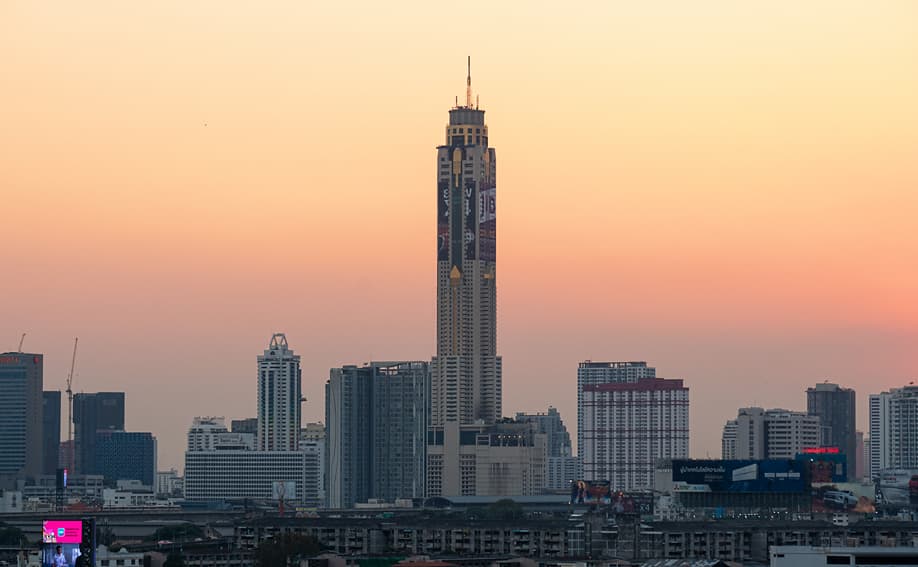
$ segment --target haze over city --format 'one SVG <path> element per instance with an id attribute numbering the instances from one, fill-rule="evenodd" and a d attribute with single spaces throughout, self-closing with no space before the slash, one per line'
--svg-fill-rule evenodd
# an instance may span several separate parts
<path id="1" fill-rule="evenodd" d="M 577 363 L 582 360 L 647 360 L 664 377 L 683 378 L 691 390 L 691 456 L 719 455 L 722 425 L 746 404 L 804 410 L 806 387 L 826 379 L 858 390 L 858 426 L 866 426 L 866 394 L 902 385 L 918 376 L 918 262 L 918 160 L 918 5 L 912 2 L 791 2 L 757 6 L 705 1 L 561 5 L 469 2 L 461 10 L 485 15 L 462 27 L 453 26 L 455 5 L 419 3 L 390 5 L 163 3 L 147 6 L 90 2 L 57 6 L 13 2 L 0 7 L 0 205 L 4 266 L 0 350 L 14 350 L 25 331 L 25 351 L 45 353 L 44 389 L 64 389 L 74 336 L 80 336 L 75 391 L 125 390 L 128 427 L 158 436 L 159 468 L 182 467 L 185 431 L 195 415 L 255 416 L 256 358 L 274 332 L 284 332 L 303 362 L 304 421 L 322 421 L 328 368 L 378 359 L 426 360 L 435 353 L 435 155 L 454 96 L 464 96 L 467 55 L 472 57 L 472 78 L 500 159 L 498 351 L 503 357 L 503 414 L 557 407 L 575 433 Z"/>

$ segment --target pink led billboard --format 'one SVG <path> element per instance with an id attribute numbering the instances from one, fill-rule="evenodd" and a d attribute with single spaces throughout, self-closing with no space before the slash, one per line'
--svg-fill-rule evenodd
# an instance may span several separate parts
<path id="1" fill-rule="evenodd" d="M 78 520 L 74 521 L 70 520 L 50 520 L 43 522 L 42 533 L 42 539 L 43 543 L 71 544 L 80 544 L 82 536 L 82 522 Z"/>

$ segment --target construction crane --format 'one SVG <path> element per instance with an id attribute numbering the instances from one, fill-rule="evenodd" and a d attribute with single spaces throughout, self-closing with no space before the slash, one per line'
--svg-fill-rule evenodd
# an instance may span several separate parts
<path id="1" fill-rule="evenodd" d="M 18 348 L 17 352 L 21 353 L 23 352 L 22 349 L 24 340 L 26 336 L 26 333 L 22 333 L 21 339 L 20 339 Z"/>
<path id="2" fill-rule="evenodd" d="M 67 379 L 67 387 L 66 392 L 68 399 L 68 453 L 69 467 L 74 467 L 74 451 L 72 434 L 73 424 L 73 419 L 72 415 L 73 409 L 73 395 L 72 384 L 74 376 L 76 352 L 77 353 L 78 338 L 75 338 L 70 372 Z"/>

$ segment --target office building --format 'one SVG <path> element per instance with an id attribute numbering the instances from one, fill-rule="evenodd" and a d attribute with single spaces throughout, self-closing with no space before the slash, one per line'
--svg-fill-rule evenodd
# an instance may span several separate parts
<path id="1" fill-rule="evenodd" d="M 121 431 L 101 430 L 96 432 L 95 449 L 96 453 L 95 460 L 97 473 L 102 475 L 107 482 L 115 482 L 121 480 L 134 480 L 139 481 L 146 486 L 153 487 L 156 480 L 156 472 L 157 452 L 156 439 L 150 432 L 129 432 Z"/>
<path id="2" fill-rule="evenodd" d="M 61 440 L 61 391 L 43 391 L 42 420 L 43 474 L 48 475 L 55 474 L 59 464 L 58 460 Z"/>
<path id="3" fill-rule="evenodd" d="M 43 373 L 43 354 L 13 352 L 0 354 L 0 476 L 8 479 L 25 478 L 34 478 L 42 473 L 43 441 L 42 437 Z"/>
<path id="4" fill-rule="evenodd" d="M 76 393 L 73 398 L 74 445 L 75 469 L 78 474 L 98 474 L 95 459 L 96 452 L 95 445 L 97 431 L 123 431 L 125 427 L 125 394 L 121 392 L 99 392 L 97 393 Z"/>
<path id="5" fill-rule="evenodd" d="M 873 474 L 871 458 L 871 441 L 869 436 L 864 436 L 862 451 L 863 465 L 863 479 L 868 481 L 873 479 Z"/>
<path id="6" fill-rule="evenodd" d="M 242 501 L 246 500 L 267 501 L 277 501 L 283 498 L 286 503 L 302 503 L 304 498 L 305 478 L 305 453 L 301 451 L 254 451 L 219 450 L 215 451 L 186 452 L 184 486 L 186 501 Z"/>
<path id="7" fill-rule="evenodd" d="M 372 498 L 391 502 L 403 498 L 422 498 L 425 494 L 426 443 L 430 398 L 429 368 L 427 362 L 372 362 L 362 368 L 351 365 L 332 369 L 326 386 L 327 462 L 327 494 L 329 508 L 345 508 Z"/>
<path id="8" fill-rule="evenodd" d="M 725 424 L 722 435 L 722 459 L 727 460 L 731 460 L 736 459 L 737 447 L 737 438 L 738 420 L 728 420 Z"/>
<path id="9" fill-rule="evenodd" d="M 783 459 L 793 459 L 806 448 L 819 447 L 822 433 L 819 417 L 803 412 L 796 412 L 783 409 L 765 409 L 756 407 L 738 409 L 735 430 L 735 452 L 733 458 L 742 460 Z M 725 427 L 725 446 L 727 432 Z"/>
<path id="10" fill-rule="evenodd" d="M 807 413 L 820 417 L 821 433 L 820 445 L 825 446 L 836 446 L 847 456 L 850 471 L 854 472 L 858 458 L 856 442 L 856 395 L 853 389 L 841 387 L 837 384 L 825 382 L 807 389 Z"/>
<path id="11" fill-rule="evenodd" d="M 583 452 L 581 456 L 584 480 L 610 480 L 612 490 L 629 490 L 653 488 L 655 464 L 662 459 L 687 459 L 689 448 L 689 389 L 678 379 L 647 378 L 632 382 L 609 383 L 583 386 L 582 398 L 583 414 Z"/>
<path id="12" fill-rule="evenodd" d="M 557 409 L 549 406 L 547 413 L 526 414 L 521 412 L 516 414 L 516 421 L 520 423 L 530 423 L 534 425 L 537 432 L 546 436 L 547 449 L 546 472 L 546 489 L 552 491 L 568 490 L 571 482 L 581 478 L 579 467 L 579 459 L 573 456 L 571 440 L 569 433 Z"/>
<path id="13" fill-rule="evenodd" d="M 223 417 L 195 417 L 191 427 L 189 428 L 188 435 L 187 451 L 239 450 L 255 450 L 255 433 L 244 433 L 227 431 Z"/>
<path id="14" fill-rule="evenodd" d="M 886 469 L 918 469 L 918 386 L 910 385 L 877 394 L 871 394 L 869 399 L 870 423 L 869 439 L 870 443 L 870 470 L 872 476 L 876 476 Z"/>
<path id="15" fill-rule="evenodd" d="M 268 348 L 258 358 L 258 416 L 257 449 L 261 451 L 297 451 L 300 432 L 301 410 L 300 406 L 302 399 L 300 357 L 290 350 L 285 335 L 281 333 L 277 333 L 272 336 Z"/>
<path id="16" fill-rule="evenodd" d="M 643 361 L 596 362 L 589 360 L 579 363 L 577 373 L 577 405 L 578 411 L 577 422 L 578 440 L 577 455 L 581 458 L 583 453 L 582 434 L 584 428 L 583 415 L 583 390 L 585 386 L 621 383 L 634 383 L 642 379 L 656 378 L 656 370 Z"/>

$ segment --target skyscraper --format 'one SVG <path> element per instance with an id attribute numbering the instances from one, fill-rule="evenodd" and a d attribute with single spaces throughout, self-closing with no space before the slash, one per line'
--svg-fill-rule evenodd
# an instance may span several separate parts
<path id="1" fill-rule="evenodd" d="M 43 475 L 54 475 L 58 466 L 58 460 L 61 438 L 61 391 L 43 391 L 43 398 L 42 417 Z"/>
<path id="2" fill-rule="evenodd" d="M 125 392 L 99 392 L 97 393 L 79 393 L 74 395 L 73 402 L 74 442 L 75 461 L 74 466 L 78 474 L 97 474 L 95 456 L 96 433 L 100 431 L 125 429 Z"/>
<path id="3" fill-rule="evenodd" d="M 41 474 L 43 450 L 42 435 L 42 422 L 43 354 L 12 352 L 0 354 L 0 476 L 15 477 L 34 477 Z"/>
<path id="4" fill-rule="evenodd" d="M 104 476 L 106 480 L 112 482 L 120 480 L 137 480 L 148 486 L 153 486 L 155 481 L 157 457 L 157 446 L 156 439 L 150 432 L 133 432 L 102 430 L 96 433 L 95 450 L 96 473 Z"/>
<path id="5" fill-rule="evenodd" d="M 722 454 L 721 458 L 725 460 L 732 460 L 736 459 L 737 447 L 737 438 L 738 420 L 728 420 L 724 426 L 722 436 Z"/>
<path id="6" fill-rule="evenodd" d="M 579 469 L 579 461 L 573 454 L 570 435 L 557 409 L 549 406 L 547 413 L 539 413 L 529 414 L 518 412 L 515 419 L 520 423 L 530 423 L 535 426 L 537 432 L 546 435 L 547 448 L 546 489 L 553 490 L 568 490 L 571 482 L 579 479 L 582 475 Z"/>
<path id="7" fill-rule="evenodd" d="M 496 154 L 491 147 L 483 111 L 473 102 L 469 72 L 464 106 L 458 103 L 449 112 L 449 122 L 445 130 L 445 143 L 437 148 L 437 352 L 431 363 L 431 426 L 428 451 L 428 496 L 451 495 L 528 494 L 541 490 L 544 482 L 545 436 L 534 434 L 528 424 L 500 427 L 496 423 L 502 415 L 502 360 L 497 354 L 496 317 Z M 506 444 L 510 438 L 515 439 L 513 448 Z"/>
<path id="8" fill-rule="evenodd" d="M 856 440 L 856 398 L 854 389 L 840 387 L 837 383 L 822 383 L 807 389 L 807 414 L 819 416 L 822 429 L 821 445 L 838 447 L 847 457 L 849 470 L 853 476 L 858 458 Z"/>
<path id="9" fill-rule="evenodd" d="M 803 449 L 818 446 L 821 438 L 820 420 L 818 416 L 782 409 L 773 409 L 765 410 L 759 407 L 739 408 L 736 420 L 729 422 L 725 429 L 723 442 L 726 446 L 728 434 L 732 435 L 734 451 L 732 458 L 743 460 L 776 459 L 794 459 Z"/>
<path id="10" fill-rule="evenodd" d="M 655 368 L 649 367 L 645 361 L 594 362 L 587 360 L 578 364 L 577 379 L 577 405 L 578 411 L 577 420 L 578 442 L 577 452 L 578 458 L 583 456 L 583 445 L 582 441 L 584 428 L 583 391 L 585 386 L 621 383 L 634 383 L 641 379 L 656 378 Z"/>
<path id="11" fill-rule="evenodd" d="M 466 105 L 450 109 L 444 144 L 437 148 L 437 353 L 433 360 L 432 401 L 432 425 L 441 428 L 449 424 L 494 423 L 501 415 L 501 358 L 497 356 L 496 325 L 496 151 L 488 145 L 488 130 L 484 117 L 485 112 L 472 103 L 470 72 L 467 81 Z"/>
<path id="12" fill-rule="evenodd" d="M 885 469 L 899 468 L 904 469 L 918 469 L 918 386 L 910 385 L 877 394 L 870 395 L 870 430 L 869 434 L 870 452 L 870 472 L 875 477 Z"/>
<path id="13" fill-rule="evenodd" d="M 300 357 L 290 350 L 285 335 L 277 332 L 272 337 L 269 344 L 263 355 L 258 356 L 258 420 L 257 449 L 261 451 L 294 451 L 298 449 L 301 421 L 301 378 Z"/>

